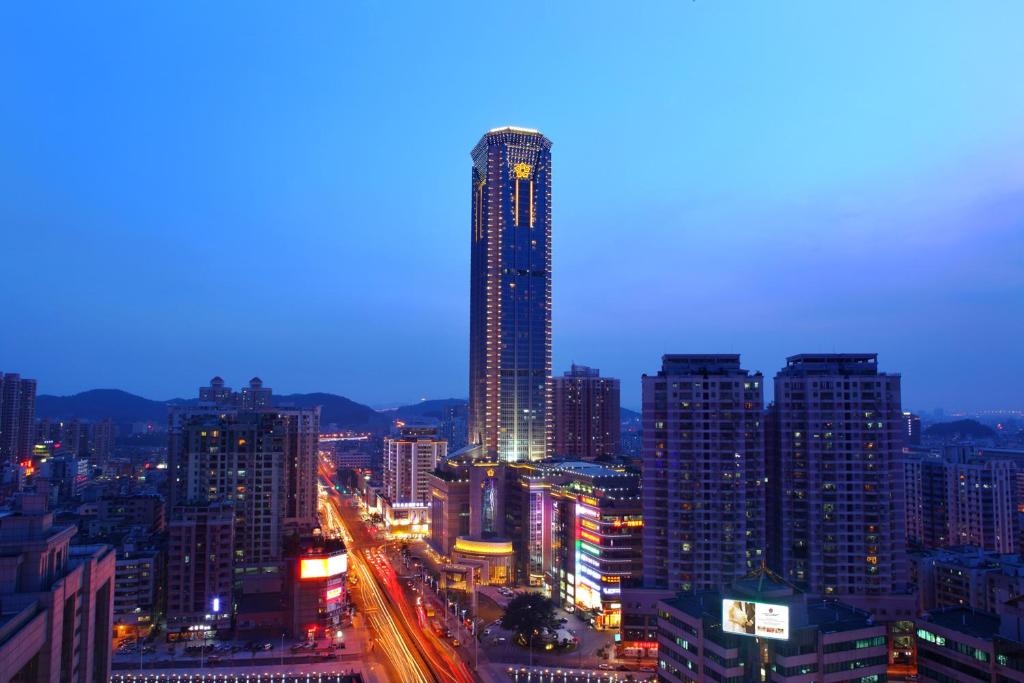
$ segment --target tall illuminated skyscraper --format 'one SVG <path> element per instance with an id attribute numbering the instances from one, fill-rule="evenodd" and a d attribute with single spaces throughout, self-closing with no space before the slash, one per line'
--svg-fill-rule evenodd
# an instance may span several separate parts
<path id="1" fill-rule="evenodd" d="M 540 460 L 551 453 L 552 430 L 551 347 L 551 142 L 536 130 L 507 127 L 490 130 L 472 150 L 472 178 L 469 430 L 469 443 L 481 445 L 481 457 L 507 462 Z"/>

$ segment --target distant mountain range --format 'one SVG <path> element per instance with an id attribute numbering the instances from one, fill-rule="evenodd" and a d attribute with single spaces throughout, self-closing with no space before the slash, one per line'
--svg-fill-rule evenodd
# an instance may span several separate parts
<path id="1" fill-rule="evenodd" d="M 95 389 L 67 396 L 39 395 L 36 400 L 36 417 L 62 420 L 75 419 L 98 421 L 107 418 L 120 425 L 142 422 L 166 424 L 169 406 L 198 404 L 198 399 L 175 398 L 161 401 L 149 399 L 116 389 Z M 342 396 L 328 393 L 274 394 L 274 404 L 278 406 L 306 408 L 321 405 L 321 423 L 324 427 L 333 424 L 342 429 L 386 431 L 394 419 L 413 420 L 441 420 L 447 408 L 455 407 L 464 411 L 468 401 L 458 398 L 430 399 L 388 410 L 377 410 Z M 622 421 L 639 421 L 640 413 L 622 408 Z"/>
<path id="2" fill-rule="evenodd" d="M 196 404 L 199 399 L 186 399 L 152 400 L 117 389 L 95 389 L 68 396 L 38 395 L 36 401 L 36 416 L 54 419 L 78 419 L 96 421 L 107 418 L 119 424 L 142 422 L 166 423 L 169 406 Z M 321 425 L 335 424 L 342 429 L 368 429 L 379 431 L 386 430 L 394 419 L 440 419 L 445 408 L 454 405 L 465 406 L 466 400 L 454 398 L 429 400 L 387 411 L 378 411 L 339 395 L 318 393 L 274 394 L 274 405 L 305 408 L 321 405 Z"/>

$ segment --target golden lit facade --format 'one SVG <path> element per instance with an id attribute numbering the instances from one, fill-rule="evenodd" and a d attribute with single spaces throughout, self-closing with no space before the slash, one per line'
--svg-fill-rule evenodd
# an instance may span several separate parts
<path id="1" fill-rule="evenodd" d="M 541 460 L 550 453 L 552 440 L 551 333 L 551 142 L 536 130 L 507 127 L 489 131 L 472 151 L 472 207 L 469 441 L 482 446 L 484 456 L 506 462 Z"/>

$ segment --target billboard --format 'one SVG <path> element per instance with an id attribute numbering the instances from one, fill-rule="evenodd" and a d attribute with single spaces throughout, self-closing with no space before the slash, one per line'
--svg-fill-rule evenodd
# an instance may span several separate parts
<path id="1" fill-rule="evenodd" d="M 343 573 L 347 571 L 347 555 L 343 553 L 325 557 L 305 558 L 301 558 L 300 563 L 300 578 L 304 579 L 325 578 L 335 576 Z"/>
<path id="2" fill-rule="evenodd" d="M 757 637 L 785 640 L 789 638 L 789 606 L 730 599 L 722 599 L 722 618 L 723 630 L 728 633 Z"/>

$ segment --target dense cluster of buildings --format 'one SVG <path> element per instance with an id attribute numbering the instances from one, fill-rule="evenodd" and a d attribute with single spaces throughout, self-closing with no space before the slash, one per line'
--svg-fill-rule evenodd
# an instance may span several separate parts
<path id="1" fill-rule="evenodd" d="M 1024 681 L 1024 561 L 1021 556 L 1024 504 L 1024 451 L 963 443 L 922 445 L 921 418 L 902 409 L 900 375 L 881 371 L 874 353 L 797 354 L 787 358 L 767 393 L 764 374 L 745 369 L 738 354 L 666 354 L 655 372 L 642 377 L 642 414 L 625 435 L 621 430 L 619 381 L 581 364 L 553 377 L 551 354 L 551 142 L 536 130 L 504 127 L 486 133 L 471 153 L 471 272 L 468 406 L 445 405 L 434 424 L 397 423 L 388 436 L 321 431 L 320 409 L 281 407 L 258 377 L 236 392 L 217 376 L 193 400 L 169 408 L 165 459 L 115 458 L 116 425 L 110 420 L 35 420 L 35 381 L 0 372 L 0 604 L 0 680 L 101 681 L 109 677 L 111 638 L 144 637 L 163 619 L 168 640 L 205 640 L 213 633 L 299 637 L 332 634 L 348 619 L 347 550 L 340 539 L 322 536 L 317 513 L 320 457 L 360 472 L 359 483 L 393 536 L 426 538 L 431 569 L 446 588 L 472 592 L 483 585 L 530 585 L 600 629 L 615 631 L 622 654 L 657 658 L 659 679 L 676 683 L 821 680 L 877 683 L 895 671 L 938 683 L 966 680 Z"/>
<path id="2" fill-rule="evenodd" d="M 766 397 L 763 374 L 744 369 L 736 354 L 669 354 L 658 372 L 643 377 L 642 442 L 638 458 L 623 457 L 619 442 L 618 381 L 576 364 L 562 377 L 551 377 L 550 342 L 550 142 L 535 130 L 502 128 L 489 131 L 472 151 L 470 396 L 467 446 L 450 450 L 430 476 L 429 540 L 440 572 L 455 587 L 512 583 L 537 587 L 561 604 L 588 614 L 597 627 L 617 629 L 625 653 L 658 656 L 660 676 L 668 681 L 756 681 L 766 669 L 772 680 L 884 681 L 891 670 L 913 671 L 922 637 L 921 619 L 936 618 L 931 610 L 949 608 L 997 611 L 1018 595 L 1017 558 L 1024 487 L 1019 453 L 966 448 L 936 453 L 921 445 L 921 419 L 902 408 L 900 375 L 880 370 L 875 353 L 800 354 L 789 357 Z M 926 680 L 959 681 L 965 670 L 933 658 Z M 1006 638 L 1007 626 L 987 627 L 988 638 Z"/>

